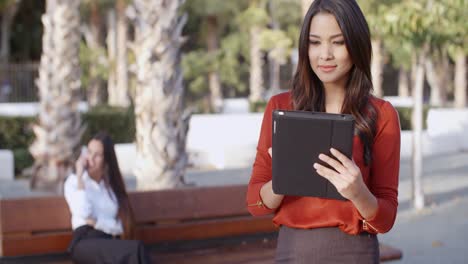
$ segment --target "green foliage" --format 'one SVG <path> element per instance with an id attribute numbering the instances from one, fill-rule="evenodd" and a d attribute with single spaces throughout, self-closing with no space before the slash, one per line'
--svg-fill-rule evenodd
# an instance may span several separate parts
<path id="1" fill-rule="evenodd" d="M 259 1 L 252 0 L 248 8 L 238 15 L 236 19 L 238 25 L 242 28 L 247 29 L 253 26 L 264 27 L 269 21 L 269 16 L 266 10 L 266 1 L 262 0 L 257 0 Z"/>
<path id="2" fill-rule="evenodd" d="M 28 146 L 33 142 L 34 136 L 32 129 L 32 124 L 36 119 L 32 117 L 6 117 L 0 116 L 0 149 L 9 149 L 13 151 L 15 167 L 14 169 L 16 175 L 20 173 L 22 169 L 31 166 L 33 162 L 33 160 L 28 150 Z"/>
<path id="3" fill-rule="evenodd" d="M 88 87 L 91 79 L 100 79 L 104 80 L 108 79 L 109 73 L 109 64 L 107 60 L 106 50 L 103 48 L 91 48 L 87 46 L 84 42 L 81 42 L 80 47 L 80 51 L 79 55 L 80 63 L 82 71 L 81 77 L 82 87 Z"/>
<path id="4" fill-rule="evenodd" d="M 286 63 L 287 56 L 291 51 L 293 41 L 289 38 L 285 32 L 281 30 L 276 30 L 266 29 L 262 31 L 260 36 L 261 48 L 269 53 L 270 56 L 282 64 Z"/>
<path id="5" fill-rule="evenodd" d="M 100 131 L 105 131 L 110 134 L 115 144 L 116 143 L 124 143 L 133 142 L 136 133 L 135 126 L 135 120 L 133 108 L 125 108 L 105 106 L 100 106 L 92 109 L 88 112 L 83 114 L 82 117 L 83 122 L 88 126 L 82 137 L 82 144 L 86 144 L 91 138 L 95 134 Z"/>
<path id="6" fill-rule="evenodd" d="M 198 98 L 209 92 L 208 85 L 207 74 L 215 69 L 217 65 L 218 53 L 214 54 L 209 54 L 202 50 L 193 50 L 195 51 L 188 52 L 182 55 L 182 66 L 184 77 L 188 84 L 188 92 L 194 97 Z"/>
<path id="7" fill-rule="evenodd" d="M 414 110 L 410 107 L 395 107 L 399 115 L 401 130 L 411 130 L 412 128 L 411 119 L 412 121 L 412 110 Z M 427 129 L 427 117 L 430 106 L 426 105 L 423 108 L 423 129 Z"/>
<path id="8" fill-rule="evenodd" d="M 248 35 L 243 32 L 236 32 L 227 36 L 222 40 L 221 44 L 220 65 L 223 66 L 218 68 L 221 81 L 227 90 L 233 90 L 242 93 L 247 91 L 248 83 L 249 68 L 248 63 L 250 59 L 249 54 Z"/>
<path id="9" fill-rule="evenodd" d="M 31 124 L 36 120 L 32 117 L 12 117 L 0 116 L 0 149 L 10 149 L 25 148 L 30 145 L 33 141 L 33 133 Z"/>
<path id="10" fill-rule="evenodd" d="M 34 159 L 27 148 L 20 148 L 16 149 L 13 149 L 14 163 L 14 174 L 17 175 L 21 175 L 21 174 L 23 170 L 32 166 L 34 162 Z"/>
<path id="11" fill-rule="evenodd" d="M 468 15 L 468 1 L 464 0 L 447 0 L 441 1 L 425 0 L 403 1 L 392 1 L 388 0 L 387 4 L 383 3 L 376 7 L 374 3 L 373 10 L 378 10 L 375 16 L 371 16 L 370 23 L 373 29 L 378 29 L 379 33 L 384 39 L 384 43 L 386 50 L 390 52 L 393 58 L 393 62 L 395 66 L 405 68 L 407 71 L 411 66 L 411 60 L 418 51 L 424 49 L 433 57 L 440 53 L 448 52 L 453 58 L 456 52 L 462 48 L 467 52 L 468 48 L 466 47 L 468 27 L 465 20 Z M 360 2 L 376 2 L 371 0 L 364 0 Z"/>
<path id="12" fill-rule="evenodd" d="M 230 1 L 208 0 L 191 0 L 185 2 L 184 10 L 188 12 L 193 15 L 200 16 L 219 16 L 233 14 L 239 12 L 244 4 L 245 6 L 245 1 Z"/>
<path id="13" fill-rule="evenodd" d="M 268 102 L 266 101 L 258 101 L 254 102 L 249 102 L 249 111 L 252 112 L 264 112 L 266 108 Z"/>

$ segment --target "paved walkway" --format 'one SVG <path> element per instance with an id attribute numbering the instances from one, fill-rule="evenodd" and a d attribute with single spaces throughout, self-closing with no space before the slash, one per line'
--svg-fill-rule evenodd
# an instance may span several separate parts
<path id="1" fill-rule="evenodd" d="M 416 211 L 412 208 L 411 193 L 410 160 L 402 160 L 400 174 L 399 199 L 400 204 L 398 216 L 394 228 L 387 234 L 379 235 L 380 241 L 399 248 L 403 250 L 403 259 L 389 263 L 441 263 L 445 264 L 452 263 L 456 264 L 468 263 L 468 152 L 428 157 L 424 159 L 424 167 L 423 184 L 426 195 L 427 207 L 421 211 Z M 247 183 L 250 176 L 250 168 L 217 171 L 188 171 L 185 181 L 201 186 L 210 186 Z M 32 196 L 44 195 L 45 193 L 28 191 L 28 181 L 21 180 L 17 181 L 0 181 L 0 197 L 5 198 L 9 197 Z M 136 185 L 135 179 L 131 177 L 126 177 L 126 182 L 129 189 L 134 189 Z"/>

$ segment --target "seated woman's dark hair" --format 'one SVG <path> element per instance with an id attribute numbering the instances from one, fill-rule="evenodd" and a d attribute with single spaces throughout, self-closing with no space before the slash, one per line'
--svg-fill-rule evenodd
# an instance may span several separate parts
<path id="1" fill-rule="evenodd" d="M 117 217 L 119 217 L 122 222 L 124 231 L 123 238 L 133 238 L 133 225 L 134 223 L 132 207 L 131 207 L 128 195 L 126 191 L 125 185 L 118 163 L 117 158 L 115 153 L 114 144 L 110 136 L 105 132 L 101 131 L 92 137 L 92 140 L 96 140 L 102 143 L 104 151 L 105 170 L 105 174 L 104 178 L 107 184 L 115 194 L 119 208 Z"/>

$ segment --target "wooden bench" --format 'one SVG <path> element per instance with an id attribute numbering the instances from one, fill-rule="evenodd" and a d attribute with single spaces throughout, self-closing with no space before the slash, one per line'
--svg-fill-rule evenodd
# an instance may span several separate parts
<path id="1" fill-rule="evenodd" d="M 272 216 L 256 217 L 250 216 L 245 205 L 246 185 L 237 185 L 235 186 L 209 187 L 196 187 L 157 191 L 133 192 L 129 194 L 134 211 L 136 222 L 136 232 L 137 238 L 152 246 L 152 255 L 167 263 L 184 263 L 182 259 L 178 262 L 174 261 L 180 256 L 179 252 L 184 251 L 184 257 L 188 254 L 207 258 L 206 250 L 214 250 L 219 253 L 230 254 L 235 258 L 245 253 L 245 243 L 256 244 L 252 247 L 266 247 L 270 249 L 263 258 L 268 262 L 274 254 L 275 239 L 277 230 L 271 221 Z M 64 253 L 71 238 L 70 214 L 65 199 L 60 196 L 0 200 L 0 257 L 12 257 L 51 254 Z M 381 261 L 401 258 L 401 251 L 391 247 L 381 245 Z M 205 258 L 202 263 L 211 263 Z M 252 256 L 260 253 L 253 251 Z M 219 258 L 223 258 L 221 254 L 216 254 Z"/>

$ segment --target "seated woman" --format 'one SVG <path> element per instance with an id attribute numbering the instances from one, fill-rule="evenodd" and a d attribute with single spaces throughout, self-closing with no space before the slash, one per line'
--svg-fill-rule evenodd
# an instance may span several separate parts
<path id="1" fill-rule="evenodd" d="M 87 153 L 82 153 L 76 164 L 76 174 L 69 175 L 64 186 L 64 192 L 72 217 L 73 238 L 69 248 L 74 263 L 150 263 L 150 259 L 142 242 L 135 240 L 123 240 L 132 238 L 132 228 L 133 222 L 132 211 L 121 173 L 117 161 L 112 140 L 107 134 L 101 132 L 94 136 L 88 144 Z"/>

